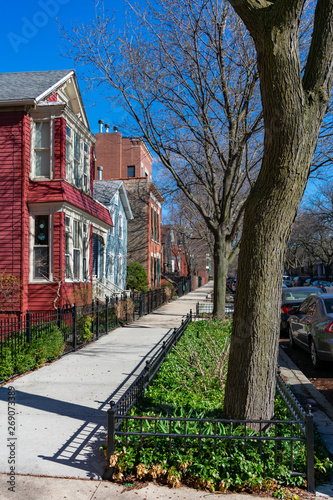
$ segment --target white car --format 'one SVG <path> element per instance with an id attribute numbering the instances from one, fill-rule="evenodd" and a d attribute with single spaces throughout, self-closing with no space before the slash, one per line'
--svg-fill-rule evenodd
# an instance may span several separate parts
<path id="1" fill-rule="evenodd" d="M 287 287 L 291 287 L 292 285 L 292 277 L 287 275 L 283 275 L 283 281 Z"/>

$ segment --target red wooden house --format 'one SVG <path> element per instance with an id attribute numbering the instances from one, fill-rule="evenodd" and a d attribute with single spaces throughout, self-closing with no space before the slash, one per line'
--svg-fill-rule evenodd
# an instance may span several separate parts
<path id="1" fill-rule="evenodd" d="M 0 275 L 19 281 L 21 290 L 14 299 L 3 293 L 0 302 L 0 313 L 50 310 L 65 303 L 79 302 L 92 293 L 92 233 L 98 234 L 106 240 L 107 231 L 112 225 L 110 214 L 104 206 L 93 199 L 94 146 L 95 137 L 91 134 L 74 71 L 58 71 L 34 72 L 0 74 L 0 205 L 1 209 L 0 228 Z"/>

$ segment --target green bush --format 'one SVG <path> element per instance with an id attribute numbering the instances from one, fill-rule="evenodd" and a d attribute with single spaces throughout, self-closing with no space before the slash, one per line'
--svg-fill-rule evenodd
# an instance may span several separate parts
<path id="1" fill-rule="evenodd" d="M 77 327 L 78 337 L 79 341 L 88 342 L 92 339 L 93 335 L 92 330 L 91 332 L 92 321 L 92 317 L 88 315 L 84 315 L 84 316 L 79 317 L 77 321 Z"/>
<path id="2" fill-rule="evenodd" d="M 138 262 L 133 262 L 128 264 L 127 269 L 127 283 L 126 287 L 131 290 L 140 292 L 148 290 L 148 283 L 147 274 L 145 268 Z"/>
<path id="3" fill-rule="evenodd" d="M 20 345 L 17 345 L 14 351 L 9 347 L 3 347 L 2 352 L 2 356 L 0 360 L 0 380 L 6 380 L 16 374 L 24 373 L 29 370 L 35 370 L 46 362 L 58 358 L 64 349 L 65 345 L 62 332 L 54 325 L 48 325 L 47 327 L 43 326 L 38 326 L 31 329 L 31 342 Z"/>

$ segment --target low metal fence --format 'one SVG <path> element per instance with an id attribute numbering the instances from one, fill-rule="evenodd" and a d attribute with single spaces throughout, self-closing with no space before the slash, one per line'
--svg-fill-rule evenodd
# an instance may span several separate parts
<path id="1" fill-rule="evenodd" d="M 203 318 L 207 316 L 211 316 L 213 312 L 213 304 L 210 300 L 205 302 L 197 302 L 196 305 L 196 311 L 195 315 L 197 319 Z M 234 304 L 226 304 L 225 307 L 225 314 L 233 314 L 234 310 Z"/>
<path id="2" fill-rule="evenodd" d="M 190 278 L 182 278 L 177 282 L 178 290 L 178 297 L 181 297 L 186 294 L 192 291 L 192 283 Z"/>
<path id="3" fill-rule="evenodd" d="M 250 451 L 256 450 L 259 454 L 261 462 L 267 458 L 267 446 L 272 452 L 272 443 L 274 448 L 273 452 L 275 463 L 288 466 L 292 476 L 306 476 L 308 491 L 315 492 L 314 459 L 314 443 L 313 420 L 310 404 L 305 412 L 277 371 L 277 391 L 283 399 L 289 411 L 290 419 L 286 420 L 237 420 L 225 419 L 146 416 L 128 416 L 130 409 L 134 406 L 143 390 L 151 383 L 168 353 L 183 334 L 193 317 L 192 311 L 182 323 L 179 329 L 175 329 L 168 341 L 164 343 L 155 355 L 154 359 L 150 360 L 137 378 L 117 403 L 111 401 L 108 413 L 108 428 L 107 465 L 115 450 L 116 437 L 120 447 L 127 446 L 132 442 L 135 446 L 144 447 L 147 438 L 156 450 L 157 442 L 161 447 L 161 439 L 170 454 L 175 447 L 180 452 L 185 452 L 190 446 L 196 448 L 196 458 L 200 460 L 203 444 L 209 443 L 212 450 L 215 454 L 217 448 L 223 446 L 229 448 L 230 453 L 236 444 L 242 447 L 245 455 Z M 298 443 L 304 445 L 306 450 L 306 473 L 300 472 L 295 465 L 294 452 Z M 113 472 L 112 466 L 108 468 L 105 477 L 110 478 Z"/>
<path id="4" fill-rule="evenodd" d="M 10 353 L 12 358 L 16 356 L 23 346 L 30 343 L 45 333 L 49 332 L 56 327 L 60 329 L 63 335 L 65 346 L 63 354 L 74 351 L 91 341 L 98 338 L 120 325 L 125 325 L 146 314 L 151 312 L 167 302 L 165 288 L 159 289 L 139 294 L 133 294 L 129 297 L 110 299 L 106 297 L 105 303 L 94 301 L 88 305 L 79 307 L 75 305 L 44 312 L 33 312 L 28 311 L 20 319 L 16 317 L 0 320 L 0 362 Z"/>

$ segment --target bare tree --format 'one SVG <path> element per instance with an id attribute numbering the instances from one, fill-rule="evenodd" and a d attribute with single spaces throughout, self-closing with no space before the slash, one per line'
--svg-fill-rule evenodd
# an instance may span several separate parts
<path id="1" fill-rule="evenodd" d="M 214 240 L 214 314 L 224 316 L 225 296 L 225 282 L 229 258 L 242 217 L 246 197 L 256 175 L 262 152 L 262 117 L 259 99 L 258 77 L 253 44 L 243 25 L 225 0 L 157 0 L 152 4 L 148 0 L 140 10 L 132 5 L 124 32 L 118 37 L 114 31 L 113 20 L 108 18 L 101 7 L 95 22 L 78 26 L 73 31 L 63 33 L 71 48 L 70 55 L 89 70 L 89 81 L 92 86 L 99 86 L 110 101 L 120 103 L 129 114 L 138 134 L 147 142 L 162 164 L 172 175 L 175 183 L 197 210 Z"/>
<path id="2" fill-rule="evenodd" d="M 313 28 L 309 52 L 302 59 L 300 53 L 300 27 L 306 0 L 228 0 L 243 20 L 255 43 L 265 129 L 264 152 L 260 172 L 246 203 L 238 266 L 238 272 L 234 319 L 225 396 L 225 414 L 235 418 L 271 418 L 273 414 L 278 348 L 281 290 L 281 272 L 285 258 L 287 241 L 308 179 L 319 134 L 331 96 L 333 73 L 333 0 L 316 0 L 316 12 L 312 14 Z"/>
<path id="3" fill-rule="evenodd" d="M 333 263 L 333 232 L 332 228 L 333 210 L 333 187 L 331 183 L 322 184 L 316 193 L 309 196 L 301 211 L 298 214 L 293 226 L 287 249 L 287 256 L 291 249 L 294 249 L 299 261 L 303 267 L 307 267 L 312 278 L 315 264 L 319 262 L 324 266 L 327 281 L 330 277 L 331 266 Z"/>

